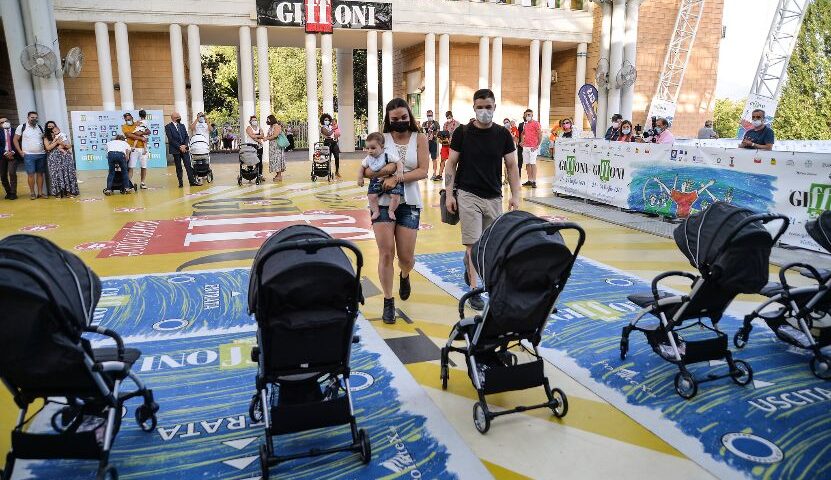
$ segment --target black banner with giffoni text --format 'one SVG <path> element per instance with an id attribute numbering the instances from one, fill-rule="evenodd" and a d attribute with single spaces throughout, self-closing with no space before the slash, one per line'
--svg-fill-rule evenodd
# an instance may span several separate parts
<path id="1" fill-rule="evenodd" d="M 366 29 L 373 30 L 392 30 L 392 4 L 361 1 L 340 0 L 257 0 L 258 24 L 266 26 L 286 26 L 305 27 L 307 32 L 324 33 L 331 33 L 333 28 Z"/>

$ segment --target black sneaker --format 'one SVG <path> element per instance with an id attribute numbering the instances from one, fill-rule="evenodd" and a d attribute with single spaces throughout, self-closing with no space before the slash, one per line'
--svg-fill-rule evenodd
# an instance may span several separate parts
<path id="1" fill-rule="evenodd" d="M 481 311 L 485 308 L 485 303 L 480 294 L 477 294 L 469 297 L 468 302 L 471 308 L 477 311 Z"/>
<path id="2" fill-rule="evenodd" d="M 411 287 L 410 280 L 409 276 L 405 278 L 400 273 L 400 279 L 399 296 L 402 301 L 406 301 L 410 297 L 411 293 Z"/>
<path id="3" fill-rule="evenodd" d="M 531 181 L 527 181 L 521 185 L 524 187 L 528 187 L 532 186 L 532 182 Z"/>
<path id="4" fill-rule="evenodd" d="M 537 188 L 537 184 L 536 182 L 532 182 L 530 186 L 532 187 L 530 188 Z"/>
<path id="5" fill-rule="evenodd" d="M 383 323 L 388 324 L 395 324 L 395 307 L 393 298 L 385 298 L 384 301 L 383 311 L 382 318 Z"/>

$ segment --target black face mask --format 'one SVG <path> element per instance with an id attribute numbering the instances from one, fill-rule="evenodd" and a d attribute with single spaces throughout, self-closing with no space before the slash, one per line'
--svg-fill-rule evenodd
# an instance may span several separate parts
<path id="1" fill-rule="evenodd" d="M 395 122 L 390 122 L 390 129 L 395 132 L 402 133 L 408 131 L 410 128 L 410 121 L 397 121 Z"/>

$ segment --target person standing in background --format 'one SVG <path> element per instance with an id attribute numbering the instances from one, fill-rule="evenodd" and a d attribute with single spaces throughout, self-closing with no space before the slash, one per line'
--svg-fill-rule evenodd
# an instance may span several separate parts
<path id="1" fill-rule="evenodd" d="M 706 120 L 703 128 L 699 129 L 697 139 L 718 139 L 719 137 L 717 133 L 713 128 L 713 120 Z"/>
<path id="2" fill-rule="evenodd" d="M 38 122 L 38 112 L 30 111 L 27 115 L 27 121 L 17 127 L 13 141 L 16 151 L 22 152 L 30 193 L 30 199 L 34 200 L 38 198 L 48 198 L 44 185 L 46 170 L 46 153 L 43 142 L 44 131 Z"/>
<path id="3" fill-rule="evenodd" d="M 284 151 L 278 142 L 278 138 L 283 132 L 283 128 L 277 120 L 275 116 L 272 114 L 267 117 L 266 123 L 270 126 L 265 139 L 269 142 L 269 172 L 275 175 L 273 179 L 274 182 L 282 181 L 282 175 L 286 168 L 286 164 L 284 156 Z"/>
<path id="4" fill-rule="evenodd" d="M 6 193 L 5 199 L 14 201 L 17 197 L 17 168 L 21 157 L 19 153 L 16 149 L 13 142 L 14 132 L 8 119 L 4 117 L 0 117 L 0 178 L 3 187 Z"/>
<path id="5" fill-rule="evenodd" d="M 48 121 L 45 127 L 44 144 L 47 154 L 48 173 L 50 178 L 49 186 L 51 195 L 55 197 L 74 197 L 79 195 L 79 191 L 75 163 L 68 137 L 59 128 L 54 121 Z"/>
<path id="6" fill-rule="evenodd" d="M 171 114 L 171 122 L 165 125 L 165 131 L 168 143 L 168 151 L 173 156 L 178 182 L 179 189 L 183 187 L 183 180 L 182 173 L 183 165 L 190 186 L 200 186 L 201 184 L 197 181 L 194 178 L 188 146 L 189 136 L 185 127 L 181 122 L 181 115 L 176 111 Z"/>
<path id="7" fill-rule="evenodd" d="M 253 146 L 256 148 L 258 159 L 257 167 L 259 180 L 263 182 L 264 178 L 262 174 L 263 168 L 262 159 L 264 147 L 263 143 L 265 138 L 263 131 L 256 116 L 252 115 L 249 119 L 249 125 L 245 130 L 245 143 Z"/>
<path id="8" fill-rule="evenodd" d="M 437 181 L 440 176 L 439 171 L 437 168 L 438 150 L 438 146 L 437 137 L 440 127 L 439 123 L 434 118 L 433 110 L 429 110 L 426 112 L 427 120 L 422 124 L 421 131 L 427 136 L 429 155 L 431 160 L 433 172 L 432 181 Z"/>
<path id="9" fill-rule="evenodd" d="M 339 150 L 337 140 L 335 137 L 334 127 L 332 124 L 332 118 L 330 114 L 324 113 L 320 118 L 320 132 L 323 137 L 323 145 L 330 147 L 330 152 L 335 161 L 335 176 L 340 179 L 339 168 Z"/>
<path id="10" fill-rule="evenodd" d="M 134 170 L 137 166 L 141 166 L 141 188 L 146 189 L 145 181 L 147 162 L 144 156 L 146 141 L 146 137 L 136 132 L 139 126 L 134 120 L 131 113 L 127 112 L 123 116 L 125 122 L 121 127 L 122 133 L 131 149 L 128 159 L 128 176 L 132 183 L 132 175 Z"/>
<path id="11" fill-rule="evenodd" d="M 452 111 L 447 111 L 445 117 L 446 117 L 446 121 L 443 126 L 442 130 L 449 132 L 451 136 L 455 130 L 459 126 L 459 122 L 454 119 Z"/>
<path id="12" fill-rule="evenodd" d="M 536 163 L 542 138 L 541 126 L 538 121 L 534 120 L 534 115 L 532 109 L 527 109 L 524 114 L 525 120 L 522 131 L 523 162 L 526 166 L 528 181 L 521 185 L 528 187 L 536 188 Z"/>

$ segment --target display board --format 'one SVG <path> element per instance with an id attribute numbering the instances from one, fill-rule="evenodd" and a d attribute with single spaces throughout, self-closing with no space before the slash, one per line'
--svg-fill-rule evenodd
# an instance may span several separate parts
<path id="1" fill-rule="evenodd" d="M 78 170 L 108 170 L 106 143 L 122 132 L 121 128 L 124 123 L 123 114 L 130 112 L 134 119 L 138 120 L 138 110 L 119 110 L 115 111 L 72 111 L 71 116 L 73 148 Z M 147 146 L 150 157 L 148 163 L 148 168 L 165 168 L 167 163 L 163 117 L 163 112 L 159 110 L 147 110 L 147 125 L 151 133 L 149 137 Z"/>

